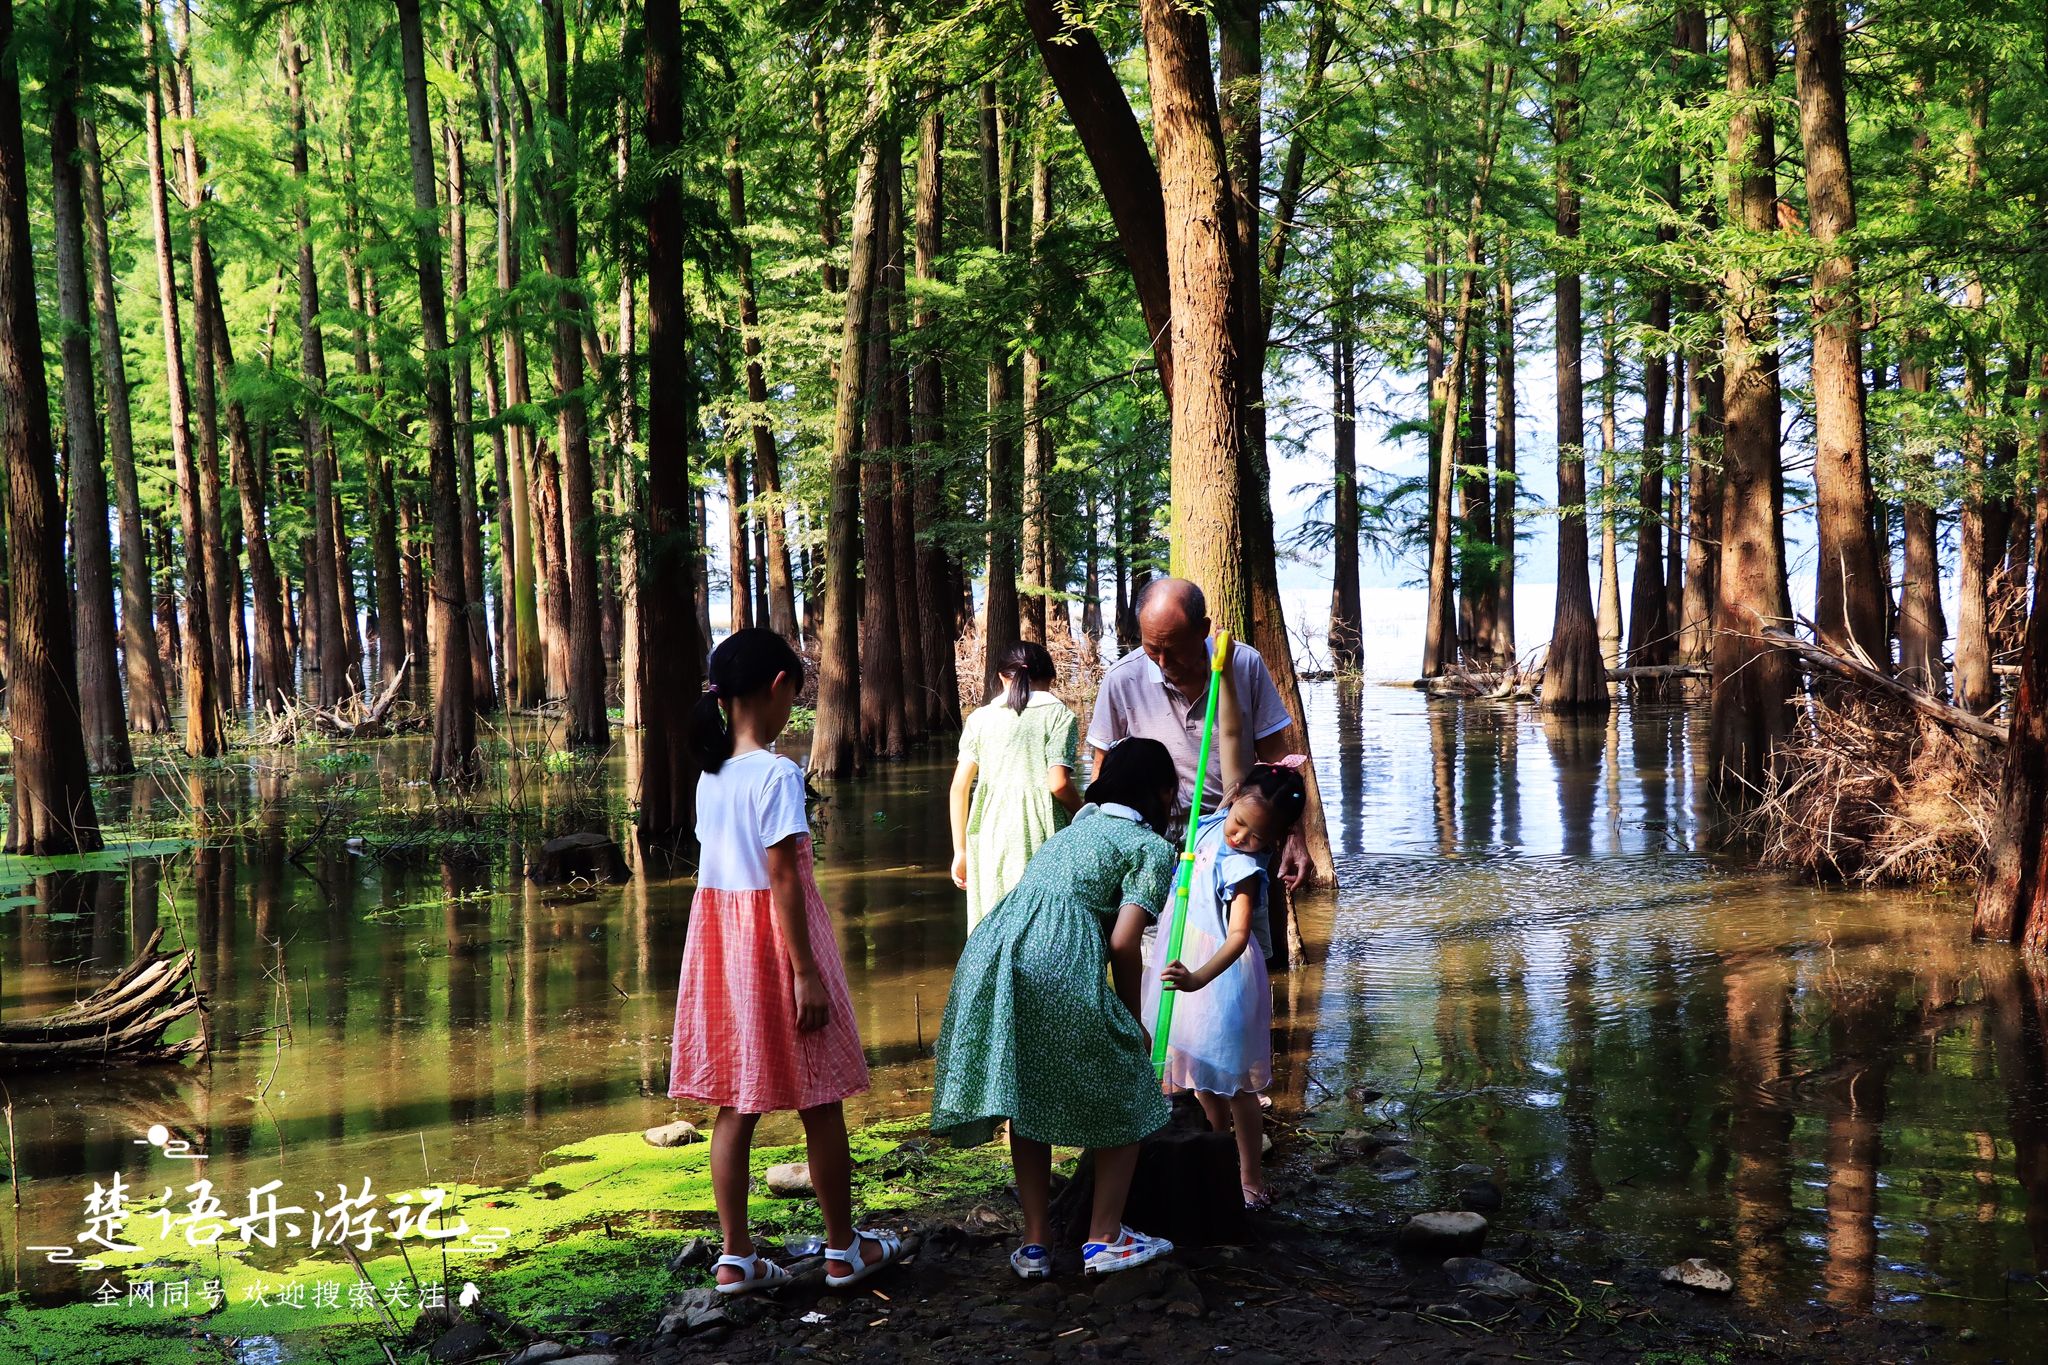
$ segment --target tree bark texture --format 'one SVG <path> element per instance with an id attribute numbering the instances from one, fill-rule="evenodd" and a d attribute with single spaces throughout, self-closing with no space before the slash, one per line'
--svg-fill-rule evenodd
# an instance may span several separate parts
<path id="1" fill-rule="evenodd" d="M 741 288 L 740 316 L 748 398 L 756 513 L 766 527 L 766 561 L 768 592 L 768 611 L 766 625 L 794 643 L 799 639 L 799 626 L 781 497 L 779 457 L 768 415 L 768 400 L 750 243 L 746 235 L 747 221 L 743 180 L 736 135 L 728 145 L 727 177 L 729 220 L 735 239 L 735 263 Z"/>
<path id="2" fill-rule="evenodd" d="M 961 721 L 957 674 L 955 614 L 948 596 L 953 570 L 944 547 L 933 537 L 918 548 L 916 575 L 925 667 L 928 680 L 925 728 L 934 734 L 958 731 Z M 912 434 L 923 469 L 916 481 L 914 508 L 917 524 L 928 531 L 945 517 L 944 469 L 931 463 L 939 458 L 945 441 L 943 375 L 937 345 L 940 324 L 935 306 L 921 293 L 914 305 L 912 325 L 921 338 L 911 376 Z M 938 259 L 943 246 L 944 124 L 937 89 L 927 90 L 920 126 L 914 219 L 915 271 L 920 282 L 933 283 L 938 279 Z"/>

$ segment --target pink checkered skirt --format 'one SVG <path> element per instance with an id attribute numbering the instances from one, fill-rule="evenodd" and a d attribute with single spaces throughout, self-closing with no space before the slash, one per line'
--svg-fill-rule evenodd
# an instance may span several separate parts
<path id="1" fill-rule="evenodd" d="M 670 1097 L 694 1099 L 748 1113 L 809 1109 L 867 1091 L 870 1083 L 836 938 L 828 912 L 807 870 L 804 876 L 809 935 L 830 1002 L 829 1022 L 809 1034 L 797 1030 L 793 973 L 769 890 L 734 891 L 700 887 L 695 894 L 685 944 L 673 1038 Z"/>

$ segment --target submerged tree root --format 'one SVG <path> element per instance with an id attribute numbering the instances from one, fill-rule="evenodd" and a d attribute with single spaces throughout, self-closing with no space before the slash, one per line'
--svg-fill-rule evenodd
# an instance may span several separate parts
<path id="1" fill-rule="evenodd" d="M 1739 822 L 1739 830 L 1762 845 L 1761 862 L 1818 878 L 1862 885 L 1936 884 L 1977 879 L 1989 858 L 1989 832 L 1998 801 L 2000 749 L 1919 716 L 1901 700 L 1837 694 L 1824 704 L 1809 705 L 1779 754 L 1771 780 Z"/>
<path id="2" fill-rule="evenodd" d="M 0 1023 L 0 1071 L 168 1061 L 205 1053 L 211 1040 L 206 1003 L 194 985 L 194 952 L 168 954 L 158 951 L 164 931 L 160 926 L 121 973 L 90 995 L 47 1016 Z M 178 1043 L 163 1042 L 164 1033 L 176 1022 L 197 1013 L 199 1033 Z"/>

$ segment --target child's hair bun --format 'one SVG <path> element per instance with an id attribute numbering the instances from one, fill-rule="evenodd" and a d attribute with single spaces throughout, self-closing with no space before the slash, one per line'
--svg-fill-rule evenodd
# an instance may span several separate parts
<path id="1" fill-rule="evenodd" d="M 1251 796 L 1280 814 L 1290 825 L 1303 814 L 1306 804 L 1306 783 L 1297 767 L 1261 762 L 1251 768 L 1237 791 L 1236 796 Z"/>

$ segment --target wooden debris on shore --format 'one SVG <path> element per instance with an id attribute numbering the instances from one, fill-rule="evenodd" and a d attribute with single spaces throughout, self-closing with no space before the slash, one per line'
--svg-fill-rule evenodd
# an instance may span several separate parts
<path id="1" fill-rule="evenodd" d="M 1489 670 L 1456 666 L 1434 677 L 1419 680 L 1415 685 L 1432 696 L 1476 700 L 1533 700 L 1541 686 L 1545 671 L 1541 664 Z M 1647 665 L 1618 667 L 1607 671 L 1609 683 L 1627 683 L 1669 679 L 1704 678 L 1710 676 L 1710 670 L 1702 665 Z"/>
<path id="2" fill-rule="evenodd" d="M 414 703 L 399 698 L 411 669 L 413 657 L 409 652 L 393 675 L 373 699 L 356 692 L 333 707 L 321 708 L 296 698 L 284 702 L 283 709 L 270 715 L 257 734 L 258 743 L 272 747 L 288 746 L 309 738 L 349 740 L 374 738 L 427 729 L 429 717 Z"/>
<path id="3" fill-rule="evenodd" d="M 0 1073 L 94 1065 L 125 1065 L 173 1061 L 208 1052 L 210 1041 L 209 1008 L 194 979 L 195 954 L 189 950 L 173 954 L 159 951 L 163 930 L 160 926 L 121 973 L 91 994 L 42 1018 L 0 1021 Z M 196 1014 L 199 1028 L 194 1037 L 168 1044 L 163 1037 L 172 1024 Z"/>

